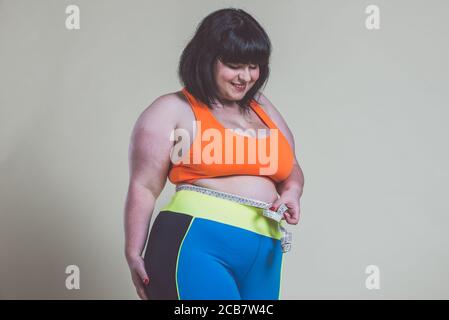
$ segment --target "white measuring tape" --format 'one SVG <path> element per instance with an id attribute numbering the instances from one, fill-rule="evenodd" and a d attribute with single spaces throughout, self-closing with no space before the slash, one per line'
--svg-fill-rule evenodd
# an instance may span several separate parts
<path id="1" fill-rule="evenodd" d="M 273 211 L 269 209 L 272 204 L 257 200 L 247 198 L 237 195 L 207 188 L 194 185 L 183 184 L 176 186 L 176 191 L 183 190 L 187 190 L 194 191 L 213 196 L 220 198 L 237 202 L 241 204 L 247 205 L 263 209 L 263 215 L 278 222 L 279 229 L 282 234 L 281 245 L 283 253 L 290 251 L 292 242 L 292 233 L 287 231 L 281 224 L 281 220 L 283 217 L 284 212 L 288 210 L 288 207 L 284 204 L 280 205 L 277 211 Z"/>

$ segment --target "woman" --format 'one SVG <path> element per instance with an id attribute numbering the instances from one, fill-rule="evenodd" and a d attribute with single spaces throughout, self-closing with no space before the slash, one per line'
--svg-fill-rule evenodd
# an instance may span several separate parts
<path id="1" fill-rule="evenodd" d="M 130 181 L 125 209 L 125 252 L 135 287 L 140 299 L 279 299 L 284 244 L 280 242 L 285 234 L 280 219 L 284 219 L 290 224 L 298 224 L 304 177 L 294 153 L 294 139 L 286 123 L 277 110 L 259 90 L 268 79 L 271 45 L 268 36 L 256 20 L 241 9 L 222 9 L 208 15 L 200 24 L 194 36 L 183 51 L 179 66 L 179 75 L 184 87 L 181 91 L 161 96 L 142 112 L 134 127 L 129 151 L 130 159 Z M 167 178 L 178 187 L 170 202 L 160 211 L 153 224 L 143 259 L 142 255 L 155 202 L 165 185 Z"/>

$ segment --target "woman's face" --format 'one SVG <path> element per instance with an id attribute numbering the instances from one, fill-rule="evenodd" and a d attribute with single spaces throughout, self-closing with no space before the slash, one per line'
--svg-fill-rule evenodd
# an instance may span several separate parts
<path id="1" fill-rule="evenodd" d="M 247 65 L 243 64 L 235 64 L 231 63 L 227 64 L 222 63 L 218 58 L 214 67 L 215 81 L 221 98 L 232 101 L 238 101 L 242 99 L 248 91 L 255 83 L 259 77 L 259 65 L 255 64 L 251 64 Z"/>

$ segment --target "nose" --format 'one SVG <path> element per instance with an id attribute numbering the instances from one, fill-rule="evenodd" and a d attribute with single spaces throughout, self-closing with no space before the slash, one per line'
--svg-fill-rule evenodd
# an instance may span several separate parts
<path id="1" fill-rule="evenodd" d="M 251 79 L 249 68 L 248 66 L 242 70 L 239 74 L 239 79 L 240 79 L 246 82 L 249 82 Z"/>

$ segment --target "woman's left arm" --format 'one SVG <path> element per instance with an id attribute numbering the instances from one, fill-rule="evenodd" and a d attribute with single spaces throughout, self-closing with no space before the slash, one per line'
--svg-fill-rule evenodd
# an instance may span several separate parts
<path id="1" fill-rule="evenodd" d="M 300 208 L 300 197 L 302 196 L 304 184 L 304 176 L 301 168 L 298 163 L 296 158 L 294 137 L 286 122 L 282 116 L 272 103 L 260 92 L 260 97 L 258 100 L 266 112 L 275 123 L 276 125 L 281 131 L 288 141 L 293 151 L 294 158 L 294 162 L 292 171 L 288 178 L 277 184 L 276 188 L 280 196 L 273 204 L 273 206 L 269 209 L 276 211 L 283 202 L 288 207 L 288 211 L 285 212 L 284 216 L 288 224 L 296 224 L 299 222 Z"/>

